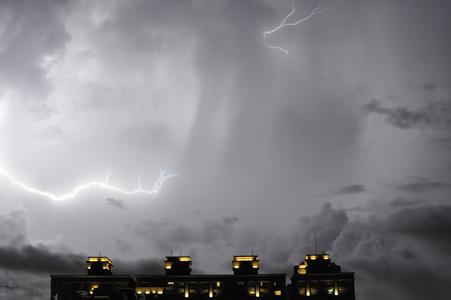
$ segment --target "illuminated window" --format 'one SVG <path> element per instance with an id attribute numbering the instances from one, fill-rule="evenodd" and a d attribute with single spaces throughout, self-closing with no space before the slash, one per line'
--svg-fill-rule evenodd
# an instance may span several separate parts
<path id="1" fill-rule="evenodd" d="M 255 259 L 255 257 L 251 256 L 237 256 L 233 257 L 236 258 L 233 260 L 238 261 L 254 261 Z"/>
<path id="2" fill-rule="evenodd" d="M 184 262 L 191 261 L 191 257 L 187 256 L 182 256 L 178 258 L 179 261 Z"/>
<path id="3" fill-rule="evenodd" d="M 281 290 L 275 290 L 274 293 L 275 296 L 281 296 L 282 292 L 281 294 Z"/>
<path id="4" fill-rule="evenodd" d="M 93 295 L 95 290 L 100 286 L 96 283 L 93 284 L 92 283 L 89 289 L 89 294 Z"/>

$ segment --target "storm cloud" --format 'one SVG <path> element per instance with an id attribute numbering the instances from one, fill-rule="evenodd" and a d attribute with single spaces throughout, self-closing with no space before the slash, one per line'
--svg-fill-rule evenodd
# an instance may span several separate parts
<path id="1" fill-rule="evenodd" d="M 405 107 L 401 107 L 387 108 L 380 100 L 373 99 L 362 107 L 368 113 L 375 113 L 385 117 L 385 121 L 391 125 L 401 129 L 424 128 L 430 128 L 430 127 L 443 130 L 451 130 L 451 100 L 440 98 L 414 109 L 410 109 Z"/>
<path id="2" fill-rule="evenodd" d="M 276 28 L 291 10 L 292 0 L 264 1 L 149 0 L 113 1 L 0 0 L 0 211 L 1 282 L 13 288 L 0 291 L 2 297 L 47 298 L 48 272 L 69 273 L 84 268 L 84 256 L 102 253 L 112 258 L 119 273 L 161 272 L 161 262 L 169 252 L 191 254 L 197 272 L 230 272 L 231 255 L 253 251 L 261 257 L 263 271 L 289 271 L 308 252 L 316 250 L 330 251 L 337 263 L 356 274 L 358 298 L 447 299 L 450 273 L 440 265 L 448 262 L 445 252 L 449 250 L 448 223 L 451 164 L 449 153 L 450 125 L 451 3 L 445 0 L 427 1 L 326 1 L 321 4 L 325 11 L 295 26 L 283 27 L 264 37 L 263 32 Z M 62 195 L 90 182 L 107 182 L 121 190 L 153 189 L 162 170 L 172 170 L 179 175 L 163 182 L 158 194 L 126 194 L 93 186 L 64 201 L 53 201 L 43 194 L 31 193 L 35 189 Z M 317 0 L 295 1 L 296 12 L 290 16 L 290 23 L 303 18 L 319 5 Z M 6 173 L 24 185 L 15 184 Z M 48 265 L 53 259 L 59 266 Z"/>

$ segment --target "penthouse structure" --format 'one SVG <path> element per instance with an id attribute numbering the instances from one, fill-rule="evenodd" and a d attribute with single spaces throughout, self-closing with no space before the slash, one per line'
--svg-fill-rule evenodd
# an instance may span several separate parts
<path id="1" fill-rule="evenodd" d="M 87 262 L 87 275 L 51 275 L 51 300 L 70 300 L 93 299 L 126 300 L 136 300 L 135 291 L 136 285 L 134 279 L 127 275 L 113 275 L 112 271 L 113 267 L 112 261 L 108 257 L 100 256 L 95 257 L 88 257 Z"/>
<path id="2" fill-rule="evenodd" d="M 322 299 L 320 300 L 334 299 L 355 300 L 354 281 L 354 272 L 341 272 L 341 267 L 332 262 L 329 254 L 325 253 L 319 254 L 307 254 L 302 262 L 294 266 L 294 270 L 291 279 L 291 283 L 288 287 L 289 299 Z"/>

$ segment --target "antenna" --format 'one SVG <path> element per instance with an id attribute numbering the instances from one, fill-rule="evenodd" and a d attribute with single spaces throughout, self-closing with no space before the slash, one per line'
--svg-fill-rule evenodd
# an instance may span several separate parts
<path id="1" fill-rule="evenodd" d="M 315 249 L 315 254 L 319 253 L 317 251 L 317 233 L 315 230 L 314 235 Z"/>

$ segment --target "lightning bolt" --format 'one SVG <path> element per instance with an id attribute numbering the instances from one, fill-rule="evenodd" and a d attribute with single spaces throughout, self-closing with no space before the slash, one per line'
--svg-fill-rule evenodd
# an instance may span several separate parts
<path id="1" fill-rule="evenodd" d="M 295 26 L 304 22 L 310 19 L 316 15 L 326 11 L 326 9 L 321 9 L 321 3 L 314 9 L 313 9 L 309 15 L 305 17 L 294 22 L 288 22 L 288 20 L 291 16 L 295 14 L 296 10 L 295 4 L 294 0 L 292 0 L 292 8 L 290 12 L 282 21 L 279 25 L 274 28 L 270 30 L 266 31 L 263 32 L 263 37 L 266 43 L 266 37 L 271 34 L 274 33 L 279 30 L 285 28 L 283 27 Z M 266 44 L 266 46 L 271 49 L 275 49 L 280 51 L 284 53 L 285 54 L 289 54 L 289 51 L 283 48 L 278 46 L 274 46 Z"/>
<path id="2" fill-rule="evenodd" d="M 75 197 L 81 192 L 91 188 L 98 188 L 121 193 L 131 196 L 137 194 L 157 194 L 160 190 L 164 182 L 170 178 L 179 175 L 175 173 L 160 170 L 160 175 L 154 184 L 152 189 L 146 189 L 142 187 L 141 180 L 141 172 L 138 176 L 138 188 L 133 190 L 127 190 L 108 183 L 111 176 L 110 172 L 106 171 L 105 174 L 105 178 L 104 182 L 96 181 L 90 182 L 79 186 L 67 193 L 57 195 L 50 192 L 44 191 L 28 185 L 20 181 L 4 170 L 0 168 L 0 175 L 8 179 L 13 184 L 30 193 L 45 197 L 55 201 L 71 199 Z"/>

